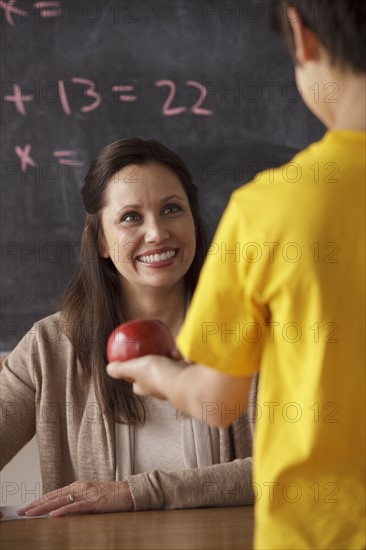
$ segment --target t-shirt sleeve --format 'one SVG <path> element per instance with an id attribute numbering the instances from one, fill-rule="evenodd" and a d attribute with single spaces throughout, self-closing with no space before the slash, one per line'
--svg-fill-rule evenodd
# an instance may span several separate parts
<path id="1" fill-rule="evenodd" d="M 260 292 L 260 271 L 257 260 L 258 251 L 255 240 L 255 229 L 238 204 L 234 193 L 224 213 L 210 248 L 184 324 L 178 337 L 177 344 L 183 356 L 195 362 L 204 364 L 231 375 L 238 376 L 249 376 L 259 370 L 260 360 L 263 346 L 267 309 Z"/>

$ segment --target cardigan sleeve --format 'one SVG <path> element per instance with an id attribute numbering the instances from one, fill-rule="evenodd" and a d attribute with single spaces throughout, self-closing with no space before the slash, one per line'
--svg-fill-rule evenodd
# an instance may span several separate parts
<path id="1" fill-rule="evenodd" d="M 33 345 L 33 336 L 30 331 L 22 340 L 9 356 L 4 360 L 0 375 L 1 414 L 0 419 L 0 470 L 8 463 L 34 435 L 36 430 L 36 412 L 35 399 L 36 391 L 34 381 L 30 371 L 32 362 L 34 358 Z"/>
<path id="2" fill-rule="evenodd" d="M 237 459 L 231 462 L 213 465 L 207 467 L 184 470 L 173 472 L 156 471 L 134 475 L 126 478 L 130 488 L 135 505 L 135 511 L 161 509 L 171 509 L 250 505 L 254 503 L 254 497 L 252 487 L 252 460 L 250 456 L 244 459 Z"/>

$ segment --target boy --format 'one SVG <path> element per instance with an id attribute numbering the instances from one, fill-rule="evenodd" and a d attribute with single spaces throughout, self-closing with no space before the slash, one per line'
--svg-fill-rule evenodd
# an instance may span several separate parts
<path id="1" fill-rule="evenodd" d="M 252 374 L 260 370 L 260 381 L 254 462 L 254 487 L 257 494 L 255 544 L 256 549 L 365 548 L 364 499 L 364 436 L 365 234 L 365 3 L 355 0 L 274 2 L 275 23 L 284 36 L 295 59 L 296 81 L 306 104 L 329 129 L 323 138 L 299 154 L 287 165 L 261 174 L 259 181 L 247 185 L 234 193 L 221 221 L 178 342 L 181 353 L 195 363 L 182 369 L 178 363 L 165 358 L 152 356 L 109 366 L 107 371 L 113 376 L 133 379 L 135 393 L 170 399 L 180 410 L 214 426 L 231 424 L 245 409 Z"/>

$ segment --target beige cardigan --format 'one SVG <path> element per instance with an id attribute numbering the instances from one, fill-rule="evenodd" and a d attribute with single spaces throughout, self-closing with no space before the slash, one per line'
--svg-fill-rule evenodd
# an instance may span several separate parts
<path id="1" fill-rule="evenodd" d="M 97 404 L 92 380 L 84 375 L 70 342 L 61 329 L 60 314 L 56 313 L 36 323 L 9 356 L 5 359 L 0 377 L 0 395 L 2 401 L 0 455 L 0 469 L 4 467 L 37 432 L 43 487 L 43 493 L 65 486 L 77 480 L 100 481 L 112 481 L 116 479 L 115 445 L 113 420 L 102 414 Z M 220 464 L 172 472 L 156 471 L 131 476 L 127 478 L 133 493 L 136 510 L 143 510 L 245 505 L 254 503 L 251 483 L 253 426 L 246 415 L 228 429 L 219 429 L 220 453 Z M 253 402 L 255 398 L 256 385 L 253 385 Z"/>

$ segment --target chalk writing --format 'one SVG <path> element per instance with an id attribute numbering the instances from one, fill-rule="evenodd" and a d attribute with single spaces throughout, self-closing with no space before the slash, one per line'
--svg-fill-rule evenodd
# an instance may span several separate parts
<path id="1" fill-rule="evenodd" d="M 134 86 L 132 85 L 116 85 L 112 87 L 112 91 L 117 92 L 130 92 L 134 91 Z M 137 100 L 137 96 L 128 94 L 130 95 L 120 94 L 119 99 L 123 102 L 136 102 Z"/>
<path id="2" fill-rule="evenodd" d="M 10 102 L 14 102 L 15 105 L 18 112 L 22 115 L 26 115 L 26 111 L 25 108 L 24 103 L 27 102 L 33 101 L 33 96 L 32 96 L 28 94 L 24 95 L 22 94 L 20 86 L 14 83 L 13 87 L 14 91 L 13 95 L 8 95 L 4 96 L 4 101 Z"/>
<path id="3" fill-rule="evenodd" d="M 56 88 L 56 94 L 64 113 L 68 116 L 73 116 L 72 106 L 75 86 L 84 86 L 83 95 L 85 103 L 79 110 L 83 113 L 89 113 L 99 108 L 102 103 L 102 94 L 97 88 L 96 82 L 90 79 L 81 77 L 72 77 L 70 81 L 59 80 L 57 83 L 48 83 L 43 86 L 42 91 L 38 82 L 34 87 L 34 94 L 23 93 L 20 85 L 15 83 L 8 82 L 3 84 L 3 94 L 7 92 L 10 86 L 12 93 L 3 96 L 4 101 L 14 103 L 17 111 L 23 116 L 27 115 L 25 104 L 27 102 L 38 102 L 42 99 L 51 104 L 55 102 L 54 98 L 49 95 Z M 172 106 L 177 90 L 177 85 L 171 80 L 164 79 L 154 82 L 157 88 L 169 87 L 169 92 L 167 97 L 163 103 L 161 113 L 165 116 L 177 116 L 186 113 L 190 113 L 196 116 L 209 116 L 213 114 L 213 111 L 202 106 L 205 101 L 208 94 L 206 86 L 199 82 L 192 80 L 186 80 L 185 85 L 199 91 L 198 96 L 193 105 Z M 138 94 L 136 89 L 137 83 L 131 84 L 122 83 L 111 86 L 112 93 L 119 93 L 118 98 L 121 103 L 134 104 L 138 103 Z"/>
<path id="4" fill-rule="evenodd" d="M 207 90 L 205 86 L 204 85 L 200 83 L 195 81 L 190 80 L 185 83 L 189 86 L 196 88 L 200 91 L 200 96 L 197 101 L 191 108 L 191 112 L 197 115 L 204 115 L 206 116 L 211 115 L 214 113 L 210 110 L 201 108 L 201 106 L 204 102 L 206 98 L 207 94 Z"/>
<path id="5" fill-rule="evenodd" d="M 70 150 L 65 150 L 63 151 L 56 151 L 52 154 L 57 158 L 58 158 L 59 164 L 70 166 L 81 166 L 84 164 L 81 162 L 73 159 L 65 158 L 66 157 L 70 157 L 74 155 L 74 151 Z"/>
<path id="6" fill-rule="evenodd" d="M 105 4 L 103 0 L 96 1 L 92 0 L 89 2 L 83 3 L 71 0 L 62 4 L 60 0 L 37 1 L 33 3 L 32 8 L 28 12 L 24 8 L 24 0 L 0 0 L 1 13 L 5 15 L 6 22 L 14 28 L 17 22 L 23 23 L 31 19 L 35 20 L 34 16 L 38 16 L 38 20 L 44 20 L 52 23 L 60 20 L 62 15 L 66 19 L 68 24 L 76 24 L 79 20 L 81 15 L 82 22 L 95 24 L 109 11 L 113 11 L 113 22 L 118 24 L 123 23 L 135 23 L 139 22 L 139 4 L 136 2 L 123 2 L 119 1 L 115 4 L 107 5 L 108 9 L 105 9 Z M 32 18 L 28 18 L 31 13 Z M 15 20 L 14 16 L 18 16 Z"/>
<path id="7" fill-rule="evenodd" d="M 171 108 L 170 106 L 173 100 L 176 93 L 176 87 L 173 81 L 167 80 L 160 80 L 155 83 L 156 87 L 169 86 L 170 90 L 168 97 L 165 102 L 163 106 L 163 114 L 167 116 L 179 115 L 187 110 L 187 108 L 182 106 L 183 107 L 179 107 Z"/>
<path id="8" fill-rule="evenodd" d="M 88 86 L 84 91 L 84 97 L 88 97 L 94 99 L 93 103 L 82 107 L 80 112 L 90 112 L 98 108 L 102 101 L 101 96 L 96 90 L 95 84 L 92 80 L 76 77 L 71 79 L 71 83 L 83 85 Z M 61 103 L 65 113 L 68 115 L 72 114 L 65 87 L 64 81 L 60 80 L 58 83 Z"/>
<path id="9" fill-rule="evenodd" d="M 15 23 L 13 19 L 13 14 L 24 16 L 28 16 L 28 13 L 22 9 L 19 8 L 15 6 L 15 4 L 17 0 L 10 0 L 7 2 L 4 0 L 0 0 L 0 8 L 4 9 L 6 21 L 12 26 L 15 26 Z"/>
<path id="10" fill-rule="evenodd" d="M 61 15 L 60 2 L 61 1 L 42 1 L 34 3 L 34 8 L 38 9 L 41 11 L 39 13 L 42 18 L 49 19 L 53 19 L 57 18 Z"/>
<path id="11" fill-rule="evenodd" d="M 15 151 L 20 160 L 21 166 L 21 170 L 23 174 L 27 172 L 28 167 L 34 168 L 38 165 L 34 159 L 30 156 L 31 148 L 31 144 L 27 144 L 23 147 L 16 145 L 15 147 Z M 72 150 L 54 150 L 53 155 L 57 160 L 58 164 L 66 166 L 71 166 L 80 167 L 84 165 L 84 163 L 74 158 L 75 152 Z"/>
<path id="12" fill-rule="evenodd" d="M 15 147 L 16 154 L 17 154 L 21 161 L 21 168 L 23 173 L 25 173 L 27 169 L 27 166 L 30 166 L 35 167 L 36 165 L 35 161 L 30 157 L 31 144 L 27 144 L 24 148 L 24 150 L 19 146 Z"/>
<path id="13" fill-rule="evenodd" d="M 170 80 L 159 80 L 154 84 L 158 87 L 168 86 L 170 89 L 168 96 L 164 104 L 162 111 L 164 115 L 168 116 L 172 116 L 181 114 L 186 111 L 187 111 L 187 107 L 182 106 L 172 108 L 171 105 L 173 101 L 174 97 L 176 93 L 176 86 L 174 82 Z M 185 85 L 196 88 L 200 91 L 200 95 L 197 101 L 190 109 L 191 112 L 196 115 L 203 115 L 207 116 L 213 114 L 211 110 L 206 109 L 202 109 L 200 106 L 204 101 L 207 95 L 207 91 L 206 87 L 202 84 L 196 81 L 188 80 Z"/>

